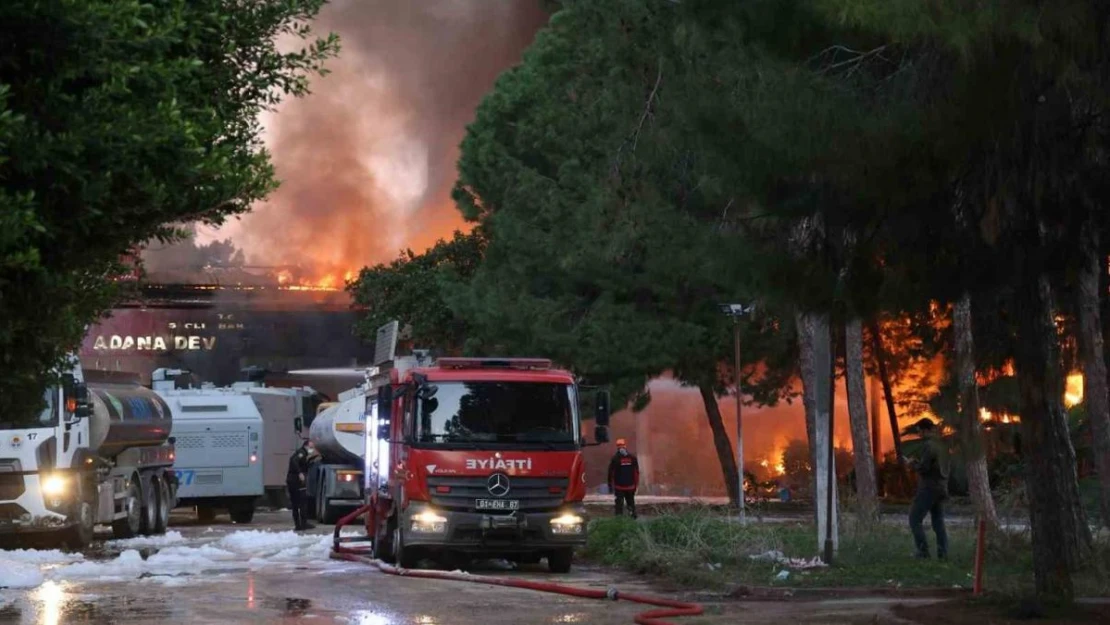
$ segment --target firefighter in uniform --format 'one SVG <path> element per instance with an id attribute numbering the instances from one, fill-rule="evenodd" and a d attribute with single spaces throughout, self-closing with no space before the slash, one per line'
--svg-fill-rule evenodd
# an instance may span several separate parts
<path id="1" fill-rule="evenodd" d="M 615 511 L 617 516 L 623 515 L 624 504 L 627 503 L 630 515 L 634 520 L 637 516 L 635 506 L 635 492 L 638 486 L 639 478 L 639 470 L 637 457 L 628 451 L 625 439 L 616 440 L 617 451 L 610 463 L 608 473 L 608 484 L 611 490 L 615 495 Z"/>
<path id="2" fill-rule="evenodd" d="M 287 473 L 287 486 L 289 493 L 291 508 L 296 531 L 311 529 L 315 526 L 307 522 L 307 486 L 306 477 L 311 463 L 316 457 L 314 446 L 307 438 L 303 444 L 290 458 Z"/>

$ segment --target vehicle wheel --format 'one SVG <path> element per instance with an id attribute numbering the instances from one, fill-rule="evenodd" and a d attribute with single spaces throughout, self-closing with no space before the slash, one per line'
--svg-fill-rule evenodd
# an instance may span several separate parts
<path id="1" fill-rule="evenodd" d="M 252 521 L 255 510 L 254 500 L 236 501 L 229 508 L 229 514 L 233 523 L 246 524 Z"/>
<path id="2" fill-rule="evenodd" d="M 77 505 L 77 509 L 74 515 L 75 524 L 67 530 L 67 534 L 65 540 L 69 547 L 75 550 L 83 549 L 94 540 L 95 522 L 92 503 L 86 501 L 82 501 Z"/>
<path id="3" fill-rule="evenodd" d="M 417 555 L 412 548 L 405 548 L 403 541 L 403 534 L 399 523 L 394 526 L 393 539 L 394 553 L 396 564 L 399 568 L 406 569 L 413 569 L 417 567 L 418 563 Z"/>
<path id="4" fill-rule="evenodd" d="M 336 524 L 343 515 L 341 509 L 335 506 L 324 503 L 322 507 L 324 509 L 320 519 L 323 524 L 332 525 Z"/>
<path id="5" fill-rule="evenodd" d="M 170 487 L 160 480 L 153 481 L 157 512 L 154 525 L 154 534 L 163 534 L 167 531 L 170 511 L 169 493 Z"/>
<path id="6" fill-rule="evenodd" d="M 393 547 L 393 539 L 394 535 L 393 528 L 395 524 L 392 516 L 383 529 L 380 525 L 376 528 L 372 554 L 374 558 L 390 564 L 395 562 Z"/>
<path id="7" fill-rule="evenodd" d="M 142 524 L 142 505 L 140 488 L 137 481 L 132 481 L 124 501 L 125 517 L 112 522 L 113 536 L 119 539 L 131 538 L 139 534 Z"/>
<path id="8" fill-rule="evenodd" d="M 143 493 L 142 500 L 143 501 L 140 531 L 142 535 L 150 536 L 156 533 L 157 518 L 159 513 L 158 509 L 160 501 L 160 496 L 156 485 L 157 481 L 152 479 Z"/>
<path id="9" fill-rule="evenodd" d="M 203 523 L 210 523 L 215 520 L 216 512 L 214 508 L 210 506 L 202 506 L 198 505 L 196 509 L 198 520 Z"/>
<path id="10" fill-rule="evenodd" d="M 573 550 L 568 548 L 551 551 L 547 557 L 549 570 L 554 573 L 561 573 L 559 574 L 569 573 L 572 567 L 573 555 Z"/>
<path id="11" fill-rule="evenodd" d="M 467 554 L 453 551 L 444 551 L 438 558 L 439 563 L 442 568 L 449 571 L 462 570 L 464 571 L 468 569 L 471 563 L 471 559 Z"/>

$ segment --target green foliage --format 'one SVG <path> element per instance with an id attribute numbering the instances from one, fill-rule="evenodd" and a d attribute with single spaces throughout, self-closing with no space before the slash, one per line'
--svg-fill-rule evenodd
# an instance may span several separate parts
<path id="1" fill-rule="evenodd" d="M 566 2 L 529 50 L 522 65 L 506 73 L 480 107 L 462 146 L 455 197 L 466 215 L 488 229 L 490 246 L 472 281 L 450 293 L 452 305 L 474 330 L 468 349 L 539 353 L 552 356 L 594 381 L 612 384 L 619 397 L 643 397 L 645 381 L 668 370 L 689 383 L 709 385 L 720 393 L 730 381 L 732 353 L 730 320 L 719 311 L 718 303 L 752 300 L 738 260 L 745 256 L 725 226 L 735 207 L 717 170 L 699 154 L 695 121 L 681 111 L 689 102 L 669 54 L 687 36 L 674 21 L 680 9 L 668 4 L 625 1 L 608 3 Z M 766 361 L 767 369 L 745 368 L 745 388 L 762 404 L 782 399 L 794 369 L 792 323 L 782 323 L 783 312 L 768 304 L 757 321 L 743 323 L 745 362 Z"/>
<path id="2" fill-rule="evenodd" d="M 0 4 L 0 164 L 0 366 L 0 410 L 8 421 L 18 421 L 33 411 L 51 371 L 119 294 L 111 279 L 121 271 L 119 259 L 145 240 L 176 238 L 175 224 L 197 221 L 214 224 L 246 210 L 277 184 L 260 138 L 259 113 L 273 108 L 284 96 L 305 94 L 309 74 L 321 72 L 323 61 L 339 49 L 335 36 L 313 39 L 308 24 L 325 0 L 270 0 L 262 2 L 215 0 L 65 0 L 49 3 L 13 0 Z M 304 48 L 287 52 L 278 49 L 278 40 L 309 40 Z"/>
<path id="3" fill-rule="evenodd" d="M 360 315 L 356 327 L 357 334 L 372 340 L 380 326 L 395 319 L 408 326 L 410 339 L 416 347 L 431 348 L 445 354 L 458 354 L 469 333 L 467 323 L 448 307 L 444 291 L 448 284 L 465 284 L 473 274 L 482 257 L 485 241 L 480 228 L 468 234 L 456 232 L 451 241 L 440 240 L 431 249 L 419 255 L 409 250 L 390 263 L 363 269 L 358 278 L 348 286 Z"/>

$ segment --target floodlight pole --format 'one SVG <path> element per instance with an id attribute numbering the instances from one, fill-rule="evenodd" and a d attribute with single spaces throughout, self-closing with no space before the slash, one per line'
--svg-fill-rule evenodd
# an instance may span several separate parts
<path id="1" fill-rule="evenodd" d="M 745 495 L 744 482 L 744 466 L 742 412 L 741 334 L 740 319 L 743 315 L 751 313 L 753 307 L 749 305 L 735 304 L 720 304 L 721 310 L 733 319 L 734 356 L 734 378 L 736 405 L 736 458 L 738 474 L 738 512 L 740 524 L 746 523 Z"/>

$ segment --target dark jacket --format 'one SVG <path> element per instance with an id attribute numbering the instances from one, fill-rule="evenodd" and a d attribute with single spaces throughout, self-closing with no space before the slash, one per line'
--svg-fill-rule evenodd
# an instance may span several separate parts
<path id="1" fill-rule="evenodd" d="M 622 491 L 634 491 L 638 488 L 639 476 L 638 459 L 632 454 L 622 455 L 618 452 L 613 457 L 610 463 L 608 473 L 608 483 L 612 489 Z"/>
<path id="2" fill-rule="evenodd" d="M 920 458 L 912 462 L 913 467 L 918 475 L 918 490 L 927 489 L 943 498 L 948 497 L 948 485 L 949 465 L 947 452 L 942 441 L 934 437 L 930 437 L 925 440 Z"/>
<path id="3" fill-rule="evenodd" d="M 294 488 L 304 488 L 306 483 L 301 480 L 301 474 L 307 474 L 310 462 L 310 456 L 306 447 L 302 446 L 290 457 L 287 473 L 287 486 Z"/>

